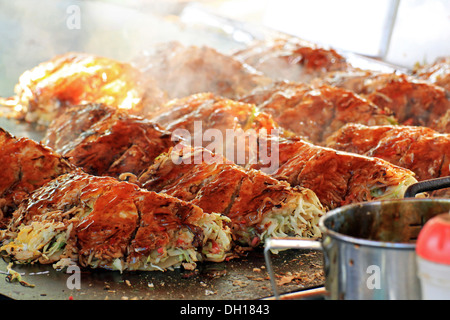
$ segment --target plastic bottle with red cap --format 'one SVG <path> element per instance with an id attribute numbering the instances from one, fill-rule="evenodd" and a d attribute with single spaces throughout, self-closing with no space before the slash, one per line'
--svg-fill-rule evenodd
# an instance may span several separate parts
<path id="1" fill-rule="evenodd" d="M 418 268 L 418 275 L 421 282 L 422 294 L 422 299 L 427 300 L 450 300 L 450 213 L 443 213 L 432 218 L 426 222 L 419 234 L 416 245 L 416 249 Z"/>

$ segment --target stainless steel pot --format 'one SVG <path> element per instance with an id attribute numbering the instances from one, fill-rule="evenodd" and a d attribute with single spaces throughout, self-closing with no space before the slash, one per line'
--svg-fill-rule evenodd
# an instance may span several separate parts
<path id="1" fill-rule="evenodd" d="M 418 199 L 410 198 L 406 199 L 360 203 L 346 206 L 330 211 L 320 219 L 319 226 L 323 234 L 321 241 L 285 238 L 281 239 L 268 239 L 264 252 L 267 266 L 276 299 L 279 296 L 270 259 L 271 251 L 277 249 L 314 249 L 323 251 L 326 297 L 330 299 L 387 300 L 400 299 L 404 300 L 411 299 L 416 300 L 421 299 L 420 281 L 417 276 L 415 241 L 423 225 L 432 217 L 441 213 L 450 211 L 450 199 L 440 199 L 434 198 Z M 413 187 L 418 193 L 423 191 L 422 184 Z M 414 192 L 410 192 L 409 196 L 414 196 Z M 437 181 L 448 183 L 450 178 L 445 181 Z M 428 190 L 430 183 L 426 183 Z"/>

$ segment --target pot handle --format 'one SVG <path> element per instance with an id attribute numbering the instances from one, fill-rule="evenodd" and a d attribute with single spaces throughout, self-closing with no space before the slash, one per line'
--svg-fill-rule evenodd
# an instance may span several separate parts
<path id="1" fill-rule="evenodd" d="M 433 191 L 441 189 L 450 187 L 450 176 L 446 177 L 438 178 L 434 179 L 426 180 L 413 184 L 407 188 L 406 192 L 405 190 L 404 198 L 413 198 L 418 194 L 424 192 Z"/>
<path id="2" fill-rule="evenodd" d="M 275 298 L 278 300 L 279 298 L 279 294 L 275 280 L 274 273 L 270 257 L 271 250 L 284 249 L 303 249 L 322 250 L 322 246 L 320 241 L 308 239 L 298 238 L 271 238 L 266 240 L 265 244 L 264 253 L 265 260 L 268 273 L 269 273 L 271 285 L 273 289 Z"/>

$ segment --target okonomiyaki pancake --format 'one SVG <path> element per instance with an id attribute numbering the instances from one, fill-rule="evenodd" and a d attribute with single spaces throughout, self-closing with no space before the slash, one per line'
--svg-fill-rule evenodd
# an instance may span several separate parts
<path id="1" fill-rule="evenodd" d="M 392 111 L 399 124 L 404 125 L 425 126 L 439 131 L 445 133 L 445 125 L 442 124 L 443 118 L 450 108 L 450 99 L 445 89 L 427 81 L 403 74 L 378 72 L 367 70 L 357 70 L 342 72 L 337 71 L 329 74 L 323 78 L 316 80 L 316 85 L 321 85 L 325 84 L 351 90 L 365 98 L 381 108 L 386 108 Z"/>
<path id="2" fill-rule="evenodd" d="M 323 205 L 329 210 L 343 205 L 357 202 L 397 198 L 402 198 L 408 186 L 417 182 L 415 175 L 412 171 L 394 165 L 384 160 L 336 150 L 316 145 L 295 137 L 286 139 L 270 139 L 266 144 L 276 148 L 279 155 L 279 168 L 270 174 L 273 178 L 288 182 L 292 186 L 300 186 L 313 190 Z M 265 164 L 253 164 L 250 168 L 260 169 L 264 168 Z"/>
<path id="3" fill-rule="evenodd" d="M 354 124 L 350 124 L 345 126 L 334 134 L 328 140 L 327 146 L 334 149 L 380 158 L 399 166 L 409 169 L 414 172 L 419 181 L 442 177 L 450 175 L 450 134 L 443 134 L 426 127 L 414 126 L 367 126 Z"/>
<path id="4" fill-rule="evenodd" d="M 35 141 L 25 137 L 19 138 L 0 128 L 0 168 L 2 175 L 0 182 L 0 229 L 6 224 L 12 213 L 18 206 L 22 200 L 26 199 L 31 192 L 40 187 L 46 183 L 62 174 L 72 171 L 74 168 L 68 161 L 49 148 Z"/>
<path id="5" fill-rule="evenodd" d="M 164 111 L 150 119 L 162 126 L 167 130 L 182 137 L 184 141 L 194 147 L 204 147 L 215 153 L 218 153 L 237 164 L 244 165 L 253 157 L 253 144 L 257 141 L 259 134 L 264 136 L 271 135 L 290 135 L 284 129 L 275 122 L 270 114 L 260 111 L 254 104 L 241 102 L 225 98 L 212 93 L 201 93 L 170 101 L 163 109 Z"/>
<path id="6" fill-rule="evenodd" d="M 325 213 L 322 205 L 315 194 L 311 190 L 304 188 L 291 187 L 288 183 L 279 181 L 260 171 L 254 170 L 248 170 L 229 162 L 217 155 L 213 155 L 209 150 L 200 147 L 196 148 L 187 147 L 173 149 L 169 152 L 158 157 L 158 161 L 153 165 L 138 178 L 142 188 L 171 195 L 190 202 L 200 207 L 206 212 L 218 212 L 231 219 L 232 233 L 235 240 L 240 243 L 251 246 L 256 246 L 269 237 L 294 236 L 314 238 L 320 236 L 320 231 L 318 227 L 318 219 Z"/>
<path id="7" fill-rule="evenodd" d="M 410 170 L 414 172 L 418 181 L 433 179 L 443 177 L 450 176 L 450 134 L 440 133 L 430 128 L 417 126 L 368 126 L 352 124 L 348 124 L 339 130 L 328 139 L 327 146 L 333 149 L 356 153 L 367 156 L 383 159 L 393 164 Z M 435 190 L 429 194 L 433 196 L 449 196 L 450 190 L 442 189 L 444 190 Z"/>
<path id="8" fill-rule="evenodd" d="M 101 104 L 92 105 L 71 107 L 61 118 L 53 121 L 48 128 L 46 136 L 43 140 L 44 143 L 55 148 L 56 152 L 67 158 L 73 165 L 81 168 L 89 174 L 118 177 L 123 173 L 138 174 L 152 163 L 157 156 L 175 145 L 181 138 L 172 134 L 153 121 L 137 116 L 132 115 Z"/>
<path id="9" fill-rule="evenodd" d="M 397 123 L 392 111 L 387 108 L 380 107 L 349 90 L 325 85 L 314 87 L 301 83 L 280 81 L 258 89 L 239 100 L 248 103 L 255 104 L 261 112 L 269 113 L 278 125 L 298 136 L 303 137 L 316 144 L 323 144 L 326 138 L 347 123 L 359 123 L 369 125 L 384 125 Z"/>
<path id="10" fill-rule="evenodd" d="M 197 206 L 170 196 L 141 189 L 135 184 L 117 180 L 111 177 L 102 177 L 92 176 L 78 170 L 71 173 L 62 175 L 35 191 L 13 214 L 13 218 L 7 229 L 3 233 L 1 253 L 17 263 L 52 263 L 57 267 L 63 267 L 75 262 L 85 267 L 118 270 L 137 270 L 150 271 L 178 267 L 183 263 L 194 264 L 200 261 L 223 261 L 231 248 L 231 237 L 228 225 L 229 219 L 215 213 L 206 213 Z"/>
<path id="11" fill-rule="evenodd" d="M 145 115 L 155 110 L 167 100 L 166 94 L 155 84 L 154 80 L 146 76 L 130 64 L 103 57 L 85 53 L 69 52 L 50 59 L 23 73 L 15 87 L 15 93 L 19 104 L 15 107 L 21 109 L 22 117 L 28 122 L 38 123 L 46 126 L 68 107 L 81 104 L 96 103 L 103 103 L 120 110 L 134 114 Z"/>

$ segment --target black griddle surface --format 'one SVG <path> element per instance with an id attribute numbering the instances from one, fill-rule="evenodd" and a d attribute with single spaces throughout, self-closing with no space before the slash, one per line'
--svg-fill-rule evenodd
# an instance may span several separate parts
<path id="1" fill-rule="evenodd" d="M 245 257 L 221 263 L 203 263 L 198 265 L 196 270 L 190 271 L 180 268 L 172 271 L 158 272 L 124 272 L 101 270 L 81 270 L 80 279 L 80 289 L 71 288 L 73 274 L 54 270 L 51 265 L 13 265 L 11 269 L 20 273 L 23 279 L 34 287 L 26 287 L 17 282 L 6 282 L 8 262 L 0 259 L 0 294 L 7 298 L 17 300 L 104 300 L 108 299 L 115 300 L 255 300 L 273 296 L 273 292 L 267 271 L 262 250 L 256 250 L 251 252 Z M 295 250 L 288 250 L 272 256 L 272 263 L 277 279 L 284 282 L 277 287 L 281 294 L 299 291 L 323 285 L 324 279 L 322 269 L 322 255 L 321 251 Z"/>

